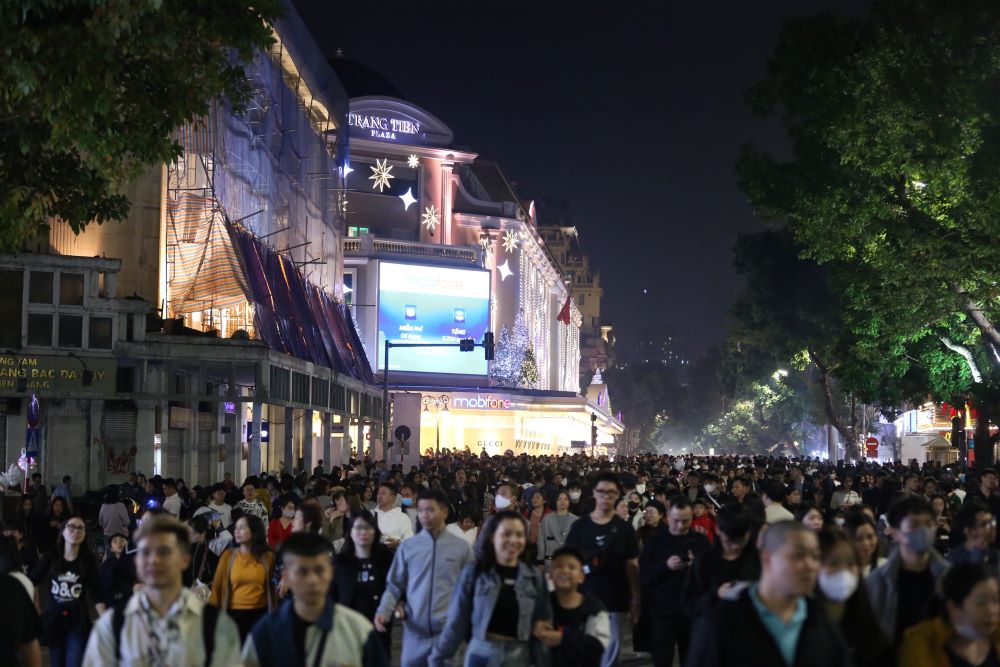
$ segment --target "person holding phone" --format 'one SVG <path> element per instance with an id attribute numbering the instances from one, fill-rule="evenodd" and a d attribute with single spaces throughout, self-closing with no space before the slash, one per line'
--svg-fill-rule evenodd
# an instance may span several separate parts
<path id="1" fill-rule="evenodd" d="M 639 573 L 643 592 L 651 597 L 648 607 L 652 613 L 651 631 L 654 662 L 658 665 L 673 665 L 675 647 L 679 651 L 681 663 L 685 662 L 690 636 L 690 619 L 684 611 L 683 587 L 691 563 L 695 557 L 709 550 L 711 546 L 705 535 L 690 529 L 693 516 L 691 504 L 684 496 L 677 496 L 673 500 L 667 515 L 667 530 L 654 533 L 648 538 L 641 553 Z"/>

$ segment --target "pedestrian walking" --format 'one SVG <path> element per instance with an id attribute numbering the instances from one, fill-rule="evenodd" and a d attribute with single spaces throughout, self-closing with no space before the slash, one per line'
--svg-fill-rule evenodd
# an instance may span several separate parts
<path id="1" fill-rule="evenodd" d="M 547 658 L 547 647 L 534 635 L 551 627 L 552 613 L 544 576 L 523 561 L 528 542 L 528 523 L 517 511 L 503 510 L 491 517 L 484 526 L 476 560 L 464 566 L 448 610 L 448 621 L 443 631 L 435 641 L 429 662 L 432 667 L 446 665 L 469 635 L 465 656 L 465 667 L 525 667 L 540 663 Z"/>
<path id="2" fill-rule="evenodd" d="M 403 623 L 402 667 L 425 667 L 438 636 L 444 630 L 448 617 L 449 604 L 463 567 L 472 560 L 472 551 L 465 541 L 445 531 L 445 524 L 448 514 L 448 499 L 442 489 L 426 489 L 417 497 L 418 519 L 423 529 L 414 536 L 400 544 L 387 577 L 386 588 L 374 619 L 375 627 L 381 632 L 387 632 L 390 621 L 396 615 Z"/>
<path id="3" fill-rule="evenodd" d="M 183 574 L 190 560 L 187 526 L 168 515 L 159 515 L 145 519 L 136 532 L 136 566 L 143 588 L 132 595 L 124 605 L 115 607 L 100 618 L 87 646 L 84 667 L 142 666 L 147 667 L 234 667 L 240 664 L 240 647 L 238 629 L 229 616 L 208 605 L 183 585 Z"/>
<path id="4" fill-rule="evenodd" d="M 212 585 L 210 604 L 223 610 L 231 616 L 239 629 L 241 641 L 245 639 L 256 621 L 275 606 L 276 595 L 272 582 L 275 564 L 274 557 L 267 545 L 265 530 L 259 516 L 245 515 L 237 518 L 234 530 L 235 546 L 225 551 L 220 558 Z"/>

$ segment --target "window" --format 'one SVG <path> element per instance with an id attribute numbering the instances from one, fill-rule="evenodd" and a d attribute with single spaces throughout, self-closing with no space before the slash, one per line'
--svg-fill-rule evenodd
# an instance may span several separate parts
<path id="1" fill-rule="evenodd" d="M 27 344 L 30 345 L 52 347 L 52 334 L 53 316 L 48 314 L 35 314 L 33 313 L 28 315 L 28 332 Z"/>
<path id="2" fill-rule="evenodd" d="M 83 274 L 68 273 L 60 272 L 60 305 L 79 306 L 83 306 L 84 294 L 84 278 Z"/>
<path id="3" fill-rule="evenodd" d="M 89 332 L 88 347 L 96 349 L 111 349 L 112 345 L 112 318 L 108 317 L 99 317 L 91 316 L 89 319 Z"/>
<path id="4" fill-rule="evenodd" d="M 348 237 L 355 238 L 359 237 L 363 234 L 369 234 L 369 227 L 350 226 L 348 229 Z"/>
<path id="5" fill-rule="evenodd" d="M 78 348 L 82 347 L 83 323 L 83 317 L 79 315 L 59 315 L 59 320 L 58 345 L 61 347 L 71 347 Z"/>
<path id="6" fill-rule="evenodd" d="M 0 292 L 0 312 L 10 314 L 23 312 L 23 288 L 24 272 L 20 270 L 6 270 L 0 270 L 0 282 L 6 289 Z M 0 346 L 4 349 L 19 349 L 21 345 L 21 318 L 5 317 L 0 322 Z"/>
<path id="7" fill-rule="evenodd" d="M 97 296 L 101 298 L 108 298 L 107 287 L 107 272 L 102 272 L 97 273 L 97 289 L 98 291 Z"/>
<path id="8" fill-rule="evenodd" d="M 30 271 L 29 298 L 29 303 L 53 304 L 53 293 L 54 281 L 52 272 Z"/>

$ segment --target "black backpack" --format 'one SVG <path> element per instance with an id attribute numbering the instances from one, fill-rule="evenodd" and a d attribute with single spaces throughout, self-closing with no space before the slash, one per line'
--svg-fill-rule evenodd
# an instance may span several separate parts
<path id="1" fill-rule="evenodd" d="M 202 636 L 205 655 L 205 667 L 210 667 L 214 651 L 214 637 L 220 609 L 212 605 L 206 604 L 203 609 L 202 618 Z M 117 663 L 121 661 L 121 642 L 125 619 L 124 609 L 126 604 L 121 604 L 113 607 L 112 618 L 112 633 L 115 640 L 115 657 Z"/>

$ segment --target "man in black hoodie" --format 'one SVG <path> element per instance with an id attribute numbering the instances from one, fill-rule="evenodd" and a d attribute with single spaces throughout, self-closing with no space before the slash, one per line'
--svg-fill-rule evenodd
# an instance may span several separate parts
<path id="1" fill-rule="evenodd" d="M 673 498 L 666 519 L 667 529 L 654 532 L 646 541 L 640 559 L 640 579 L 644 593 L 651 596 L 650 609 L 652 613 L 651 630 L 654 661 L 656 665 L 673 666 L 675 644 L 679 650 L 681 661 L 684 665 L 690 637 L 690 621 L 683 608 L 683 585 L 692 561 L 701 554 L 709 550 L 710 544 L 703 534 L 691 531 L 692 507 L 685 497 L 678 495 Z"/>

